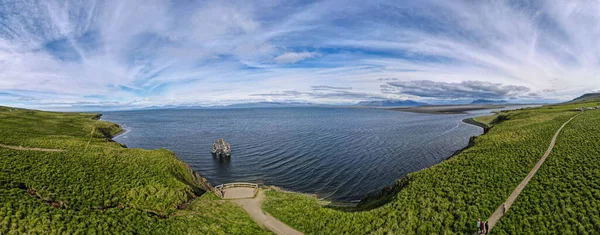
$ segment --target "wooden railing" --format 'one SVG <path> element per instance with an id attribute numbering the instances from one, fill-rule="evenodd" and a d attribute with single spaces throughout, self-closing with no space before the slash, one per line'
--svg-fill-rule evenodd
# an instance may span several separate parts
<path id="1" fill-rule="evenodd" d="M 216 195 L 222 198 L 224 197 L 224 193 L 223 190 L 230 188 L 240 188 L 238 187 L 247 188 L 253 188 L 254 190 L 254 194 L 256 194 L 258 188 L 258 184 L 250 183 L 237 182 L 235 183 L 231 183 L 219 185 L 214 187 L 214 191 Z"/>

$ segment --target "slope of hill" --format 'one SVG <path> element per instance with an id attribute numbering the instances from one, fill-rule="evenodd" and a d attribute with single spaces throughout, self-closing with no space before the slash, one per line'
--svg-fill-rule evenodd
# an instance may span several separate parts
<path id="1" fill-rule="evenodd" d="M 577 98 L 576 98 L 569 102 L 567 103 L 576 103 L 595 102 L 600 102 L 600 93 L 587 93 L 589 94 L 585 94 Z"/>
<path id="2" fill-rule="evenodd" d="M 83 113 L 59 113 L 0 107 L 0 152 L 0 234 L 47 234 L 58 233 L 75 234 L 112 233 L 165 234 L 236 234 L 242 231 L 250 233 L 267 233 L 253 222 L 242 209 L 231 203 L 220 201 L 213 193 L 205 193 L 211 186 L 171 152 L 163 149 L 159 150 L 128 149 L 109 139 L 122 130 L 117 125 L 98 120 L 99 115 Z M 26 150 L 39 148 L 58 149 L 63 150 L 51 152 Z M 4 146 L 17 146 L 10 149 Z"/>

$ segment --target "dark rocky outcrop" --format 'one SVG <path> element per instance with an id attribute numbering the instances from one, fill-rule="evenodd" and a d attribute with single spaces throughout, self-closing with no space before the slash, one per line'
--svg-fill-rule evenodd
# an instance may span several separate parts
<path id="1" fill-rule="evenodd" d="M 213 145 L 212 153 L 217 156 L 222 157 L 230 157 L 231 155 L 231 149 L 230 144 L 224 141 L 223 138 L 221 138 L 217 140 Z"/>

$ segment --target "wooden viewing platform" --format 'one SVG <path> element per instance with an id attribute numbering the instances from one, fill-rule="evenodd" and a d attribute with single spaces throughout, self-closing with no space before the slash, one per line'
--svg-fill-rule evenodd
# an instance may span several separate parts
<path id="1" fill-rule="evenodd" d="M 253 220 L 262 227 L 265 227 L 276 234 L 281 235 L 303 235 L 300 232 L 288 226 L 270 215 L 264 213 L 261 208 L 261 203 L 265 196 L 263 192 L 258 188 L 258 184 L 237 182 L 239 183 L 232 183 L 215 186 L 213 189 L 216 195 L 223 199 L 229 199 L 244 209 Z"/>
<path id="2" fill-rule="evenodd" d="M 253 198 L 256 196 L 258 189 L 258 184 L 248 183 L 236 182 L 238 183 L 231 183 L 219 185 L 214 187 L 215 194 L 223 199 L 234 199 Z"/>

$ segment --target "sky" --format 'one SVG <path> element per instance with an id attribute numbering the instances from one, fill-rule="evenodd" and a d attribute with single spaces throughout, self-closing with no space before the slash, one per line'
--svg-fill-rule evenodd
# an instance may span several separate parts
<path id="1" fill-rule="evenodd" d="M 425 0 L 411 1 L 270 1 L 198 1 L 178 0 L 54 1 L 0 0 L 0 105 L 53 110 L 86 109 L 127 109 L 154 106 L 209 106 L 256 102 L 303 102 L 321 104 L 350 104 L 367 100 L 413 100 L 432 103 L 464 102 L 476 99 L 508 100 L 512 102 L 555 102 L 568 100 L 589 92 L 598 92 L 600 88 L 600 3 L 596 1 Z"/>

